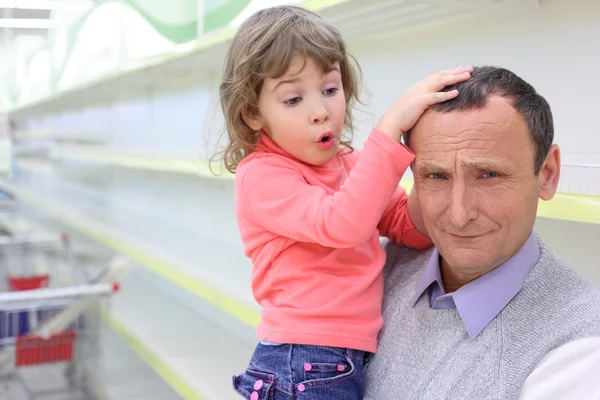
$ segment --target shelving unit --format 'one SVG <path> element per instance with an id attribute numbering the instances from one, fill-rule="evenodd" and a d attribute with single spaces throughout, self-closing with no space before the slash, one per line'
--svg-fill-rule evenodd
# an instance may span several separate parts
<path id="1" fill-rule="evenodd" d="M 100 164 L 120 167 L 172 173 L 197 175 L 208 179 L 233 180 L 234 175 L 228 172 L 223 172 L 216 167 L 215 175 L 210 170 L 208 164 L 190 156 L 182 157 L 175 157 L 145 153 L 137 148 L 134 155 L 126 151 L 120 151 L 104 147 L 80 146 L 63 146 L 53 149 L 50 158 L 57 161 L 62 160 L 75 160 L 87 163 Z M 550 201 L 539 200 L 538 216 L 542 217 L 592 223 L 600 223 L 600 196 L 574 193 L 559 193 Z M 36 172 L 41 172 L 52 176 L 54 170 L 54 164 L 50 162 L 43 162 L 37 161 L 19 161 L 18 165 L 21 169 Z M 409 179 L 404 179 L 400 184 L 409 193 L 414 182 Z M 587 167 L 600 170 L 600 165 Z"/>
<path id="2" fill-rule="evenodd" d="M 222 311 L 197 300 L 194 293 L 184 294 L 176 284 L 166 285 L 161 277 L 142 268 L 137 268 L 121 282 L 121 291 L 112 300 L 109 312 L 103 313 L 105 335 L 104 346 L 118 346 L 108 349 L 108 356 L 102 360 L 99 376 L 98 389 L 103 399 L 199 399 L 236 399 L 230 389 L 232 367 L 243 370 L 252 351 L 254 343 L 248 339 L 252 328 L 238 321 L 228 321 L 222 317 Z M 46 216 L 42 220 L 45 228 L 69 232 L 71 245 L 76 248 L 94 246 L 94 242 L 87 239 L 67 222 L 42 209 Z M 113 366 L 108 365 L 116 362 L 126 379 L 119 379 Z M 149 375 L 157 374 L 163 379 L 146 384 Z M 42 225 L 29 226 L 29 232 L 43 230 Z M 129 348 L 124 354 L 114 351 L 125 346 Z M 108 259 L 112 251 L 105 251 L 104 256 Z M 38 208 L 39 204 L 30 204 L 25 200 L 25 204 Z M 21 196 L 20 192 L 9 192 L 14 195 Z M 146 363 L 141 365 L 137 359 L 142 359 Z M 210 364 L 201 360 L 211 359 Z M 137 354 L 133 358 L 127 352 Z M 199 375 L 207 379 L 198 380 Z"/>
<path id="3" fill-rule="evenodd" d="M 50 152 L 50 159 L 58 161 L 63 160 L 70 160 L 131 168 L 196 175 L 210 178 L 233 179 L 233 175 L 227 172 L 223 174 L 217 166 L 215 171 L 218 175 L 212 173 L 207 162 L 201 162 L 199 155 L 184 149 L 165 149 L 157 150 L 138 148 L 113 148 L 106 146 L 72 145 L 54 146 Z"/>
<path id="4" fill-rule="evenodd" d="M 248 287 L 250 265 L 240 252 L 228 252 L 226 248 L 222 248 L 223 254 L 232 253 L 230 259 L 218 260 L 202 259 L 203 270 L 199 270 L 193 261 L 194 254 L 203 254 L 202 250 L 198 251 L 198 245 L 206 248 L 224 247 L 213 241 L 206 243 L 194 241 L 191 236 L 187 242 L 182 242 L 177 250 L 172 250 L 177 256 L 161 248 L 161 244 L 168 238 L 177 233 L 176 228 L 163 232 L 153 232 L 148 229 L 151 225 L 143 216 L 133 216 L 131 210 L 124 209 L 112 218 L 107 214 L 108 210 L 102 206 L 94 206 L 94 201 L 85 201 L 85 195 L 77 194 L 77 189 L 58 181 L 50 182 L 51 186 L 58 189 L 60 196 L 44 190 L 37 186 L 38 180 L 32 179 L 30 185 L 14 185 L 0 181 L 0 189 L 16 197 L 21 201 L 45 211 L 66 225 L 93 238 L 103 245 L 115 251 L 126 255 L 160 276 L 201 298 L 224 312 L 251 326 L 256 326 L 258 319 L 258 309 L 252 300 Z M 229 279 L 237 277 L 234 282 Z M 61 205 L 66 203 L 69 208 Z"/>
<path id="5" fill-rule="evenodd" d="M 162 379 L 157 379 L 157 372 L 169 370 L 153 354 L 153 350 L 147 348 L 128 328 L 123 319 L 106 311 L 102 314 L 103 322 L 100 327 L 101 343 L 101 349 L 97 373 L 91 387 L 99 400 L 142 399 L 154 400 L 173 399 L 180 399 L 179 395 Z M 12 234 L 33 234 L 48 231 L 65 231 L 60 224 L 43 225 L 24 217 L 20 211 L 13 215 L 0 215 L 0 227 Z M 79 262 L 80 268 L 85 268 L 92 274 L 98 273 L 110 258 L 110 254 L 100 251 L 90 251 L 77 235 L 70 236 L 70 247 Z M 125 287 L 129 286 L 129 281 L 140 282 L 140 276 L 139 271 L 124 279 Z M 185 385 L 170 385 L 178 388 L 177 392 L 185 394 Z"/>
<path id="6" fill-rule="evenodd" d="M 101 332 L 103 344 L 103 355 L 99 369 L 97 388 L 96 392 L 100 400 L 110 400 L 133 399 L 145 400 L 184 399 L 167 382 L 161 375 L 156 373 L 157 367 L 151 367 L 152 363 L 150 360 L 152 356 L 148 354 L 148 350 L 140 345 L 139 341 L 128 334 L 123 326 L 113 318 L 109 317 L 104 319 L 109 322 L 109 326 L 105 326 Z"/>
<path id="7" fill-rule="evenodd" d="M 237 19 L 223 29 L 174 47 L 166 54 L 130 62 L 99 77 L 8 110 L 9 117 L 24 129 L 15 135 L 23 147 L 22 155 L 17 149 L 13 177 L 0 180 L 0 189 L 12 194 L 47 223 L 65 228 L 85 246 L 128 255 L 141 267 L 128 277 L 106 320 L 122 346 L 128 345 L 146 365 L 145 373 L 133 366 L 130 373 L 143 379 L 150 367 L 164 382 L 155 383 L 157 399 L 237 399 L 231 388 L 231 375 L 242 372 L 256 342 L 254 330 L 261 311 L 250 292 L 251 264 L 242 250 L 233 209 L 233 174 L 213 175 L 199 151 L 197 138 L 205 105 L 214 103 L 224 55 L 239 23 Z M 376 94 L 368 112 L 378 113 L 390 104 L 404 87 L 435 70 L 466 63 L 507 65 L 538 86 L 557 112 L 557 131 L 573 155 L 582 149 L 589 151 L 584 165 L 571 163 L 559 192 L 552 201 L 539 203 L 537 227 L 561 253 L 599 280 L 589 261 L 578 253 L 597 259 L 593 243 L 582 248 L 568 244 L 562 230 L 577 229 L 587 238 L 600 234 L 600 188 L 596 184 L 598 144 L 586 138 L 584 146 L 570 132 L 597 132 L 593 117 L 582 126 L 573 127 L 564 121 L 582 120 L 588 100 L 573 109 L 570 88 L 556 81 L 557 70 L 562 72 L 575 55 L 569 52 L 594 35 L 600 11 L 587 0 L 540 2 L 536 0 L 310 0 L 296 3 L 317 11 L 339 28 L 362 65 L 368 88 Z M 121 389 L 108 387 L 109 398 L 129 398 Z M 599 64 L 592 54 L 580 67 L 596 70 Z M 544 51 L 549 42 L 560 46 L 560 55 Z M 106 370 L 102 375 L 115 380 L 117 372 Z M 400 184 L 409 191 L 413 182 L 408 178 Z M 596 92 L 593 82 L 588 82 L 590 94 Z M 359 148 L 361 137 L 360 131 L 355 139 Z"/>
<path id="8" fill-rule="evenodd" d="M 184 399 L 236 399 L 230 388 L 232 374 L 236 371 L 243 371 L 254 348 L 242 341 L 234 334 L 224 329 L 176 297 L 164 291 L 162 282 L 157 282 L 146 274 L 140 274 L 125 281 L 126 291 L 114 302 L 110 325 L 124 336 L 129 337 L 134 349 L 143 348 L 137 352 L 144 354 L 144 358 L 153 369 Z M 119 321 L 116 328 L 113 321 Z M 139 312 L 145 309 L 149 312 Z"/>
<path id="9" fill-rule="evenodd" d="M 206 81 L 206 77 L 214 77 L 222 67 L 222 61 L 229 42 L 233 37 L 240 22 L 234 21 L 224 29 L 209 33 L 193 41 L 175 46 L 171 51 L 146 59 L 131 61 L 117 70 L 38 100 L 17 106 L 7 112 L 13 120 L 24 120 L 32 117 L 95 105 L 128 100 L 146 95 L 149 90 L 168 92 Z M 375 0 L 368 2 L 357 0 L 308 0 L 290 2 L 318 12 L 325 18 L 333 22 L 348 39 L 373 37 L 377 35 L 422 29 L 449 22 L 489 13 L 517 14 L 537 6 L 537 0 L 508 0 L 501 2 L 486 0 L 476 2 L 457 0 L 441 1 L 437 0 L 415 1 L 393 0 Z"/>
<path id="10" fill-rule="evenodd" d="M 15 141 L 18 143 L 22 143 L 30 141 L 51 141 L 57 143 L 77 143 L 89 145 L 98 144 L 102 144 L 106 139 L 106 134 L 99 133 L 80 135 L 56 132 L 46 129 L 40 129 L 36 130 L 31 130 L 23 132 L 14 132 Z"/>

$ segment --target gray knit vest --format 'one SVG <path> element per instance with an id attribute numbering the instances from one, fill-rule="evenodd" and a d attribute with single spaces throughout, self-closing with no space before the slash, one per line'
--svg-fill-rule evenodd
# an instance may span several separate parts
<path id="1" fill-rule="evenodd" d="M 527 277 L 522 289 L 493 321 L 474 340 L 470 339 L 456 309 L 437 310 L 429 308 L 429 295 L 425 293 L 414 307 L 412 303 L 420 274 L 431 255 L 431 250 L 421 252 L 389 245 L 386 272 L 386 289 L 383 307 L 384 324 L 377 353 L 368 365 L 366 372 L 366 400 L 461 399 L 517 399 L 524 381 L 544 356 L 553 349 L 576 339 L 600 335 L 600 290 L 559 259 L 538 239 L 541 252 L 540 260 Z"/>

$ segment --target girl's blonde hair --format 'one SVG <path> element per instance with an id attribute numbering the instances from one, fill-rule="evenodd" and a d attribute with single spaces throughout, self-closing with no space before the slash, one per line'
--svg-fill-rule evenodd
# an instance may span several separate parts
<path id="1" fill-rule="evenodd" d="M 239 28 L 231 43 L 226 57 L 220 91 L 220 101 L 226 124 L 226 146 L 211 158 L 211 162 L 222 159 L 227 170 L 234 173 L 239 163 L 252 152 L 258 138 L 257 134 L 245 123 L 242 117 L 243 113 L 250 117 L 258 116 L 258 98 L 265 78 L 279 78 L 286 73 L 294 57 L 299 56 L 305 58 L 310 57 L 326 71 L 336 62 L 339 63 L 346 102 L 346 112 L 344 125 L 347 131 L 342 144 L 352 150 L 351 144 L 353 128 L 352 119 L 352 109 L 358 98 L 360 76 L 361 72 L 356 60 L 347 52 L 345 44 L 338 30 L 317 14 L 297 6 L 278 6 L 259 11 L 246 20 Z M 356 69 L 349 63 L 352 59 Z"/>

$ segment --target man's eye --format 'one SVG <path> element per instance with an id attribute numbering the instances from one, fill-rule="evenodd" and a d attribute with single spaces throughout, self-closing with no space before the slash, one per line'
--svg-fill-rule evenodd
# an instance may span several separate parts
<path id="1" fill-rule="evenodd" d="M 487 172 L 483 174 L 482 177 L 487 178 L 494 178 L 499 176 L 500 175 L 496 172 Z"/>
<path id="2" fill-rule="evenodd" d="M 441 173 L 431 173 L 433 174 L 429 174 L 429 177 L 433 179 L 444 179 L 445 176 Z"/>
<path id="3" fill-rule="evenodd" d="M 288 105 L 294 105 L 298 104 L 301 100 L 301 98 L 299 97 L 295 97 L 285 101 L 284 103 Z"/>

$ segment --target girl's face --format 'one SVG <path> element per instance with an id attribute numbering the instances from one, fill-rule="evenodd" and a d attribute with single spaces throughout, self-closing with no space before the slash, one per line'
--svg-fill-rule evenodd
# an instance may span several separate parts
<path id="1" fill-rule="evenodd" d="M 256 131 L 262 130 L 282 149 L 299 160 L 312 165 L 323 165 L 335 157 L 341 140 L 346 108 L 346 103 L 343 89 L 339 64 L 335 63 L 329 70 L 325 71 L 311 58 L 295 57 L 284 75 L 277 79 L 265 78 L 258 102 L 259 116 L 253 119 L 245 118 L 246 123 Z"/>

